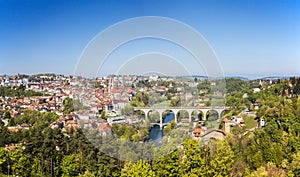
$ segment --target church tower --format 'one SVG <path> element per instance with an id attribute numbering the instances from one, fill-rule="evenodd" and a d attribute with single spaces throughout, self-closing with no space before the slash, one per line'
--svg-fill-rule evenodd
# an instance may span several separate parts
<path id="1" fill-rule="evenodd" d="M 226 118 L 224 119 L 223 120 L 223 129 L 226 134 L 230 133 L 230 124 L 228 119 Z"/>

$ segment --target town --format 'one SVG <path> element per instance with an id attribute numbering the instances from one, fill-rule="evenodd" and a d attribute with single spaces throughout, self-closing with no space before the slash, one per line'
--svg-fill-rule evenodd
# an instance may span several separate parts
<path id="1" fill-rule="evenodd" d="M 161 124 L 162 129 L 163 116 L 172 114 L 168 121 L 164 123 L 164 127 L 173 120 L 184 132 L 195 138 L 206 137 L 223 139 L 226 134 L 230 132 L 227 124 L 234 125 L 245 126 L 245 122 L 242 115 L 244 115 L 253 122 L 256 117 L 255 110 L 258 110 L 260 99 L 256 100 L 252 105 L 254 112 L 250 112 L 247 108 L 236 115 L 228 116 L 223 120 L 224 116 L 230 111 L 231 107 L 227 107 L 220 105 L 222 109 L 214 109 L 211 105 L 212 96 L 219 98 L 225 93 L 211 93 L 211 89 L 216 83 L 211 83 L 204 77 L 176 77 L 178 78 L 155 76 L 116 76 L 100 77 L 93 79 L 86 79 L 82 77 L 57 75 L 53 74 L 43 74 L 31 76 L 18 74 L 17 76 L 0 76 L 1 94 L 0 115 L 1 121 L 7 127 L 9 131 L 19 131 L 24 129 L 28 129 L 32 126 L 26 122 L 19 124 L 14 124 L 15 120 L 27 110 L 42 112 L 49 112 L 57 114 L 60 117 L 49 125 L 52 128 L 70 129 L 87 128 L 96 130 L 103 135 L 111 134 L 113 124 L 131 124 L 138 125 L 142 124 L 150 129 L 152 126 Z M 21 91 L 25 92 L 29 91 L 37 94 L 34 96 L 20 95 Z M 7 95 L 9 89 L 14 90 L 18 95 Z M 259 88 L 254 88 L 253 92 L 259 92 Z M 272 80 L 266 80 L 265 82 L 272 84 Z M 143 111 L 144 107 L 148 107 L 147 111 Z M 260 80 L 258 85 L 262 85 L 262 80 Z M 247 98 L 247 92 L 242 96 Z M 185 111 L 186 106 L 191 111 Z M 163 111 L 156 111 L 161 107 Z M 259 125 L 263 126 L 263 119 Z M 223 128 L 219 130 L 220 124 Z M 222 126 L 223 121 L 226 125 Z"/>

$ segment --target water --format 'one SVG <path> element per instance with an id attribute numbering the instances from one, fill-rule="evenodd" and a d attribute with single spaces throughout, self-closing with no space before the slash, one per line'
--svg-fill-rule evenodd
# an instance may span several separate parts
<path id="1" fill-rule="evenodd" d="M 163 120 L 163 123 L 167 123 L 171 122 L 174 118 L 175 117 L 173 112 L 170 112 L 170 114 L 169 112 Z"/>
<path id="2" fill-rule="evenodd" d="M 154 125 L 150 130 L 148 138 L 152 140 L 155 145 L 159 146 L 161 143 L 163 136 L 163 128 L 161 129 L 159 125 Z M 167 123 L 171 122 L 174 118 L 174 113 L 171 112 L 170 114 L 169 112 L 163 120 L 163 123 Z"/>
<path id="3" fill-rule="evenodd" d="M 159 145 L 162 139 L 163 135 L 163 129 L 161 130 L 159 125 L 154 125 L 150 130 L 148 137 L 149 137 L 149 140 L 153 140 L 152 141 L 155 145 Z"/>

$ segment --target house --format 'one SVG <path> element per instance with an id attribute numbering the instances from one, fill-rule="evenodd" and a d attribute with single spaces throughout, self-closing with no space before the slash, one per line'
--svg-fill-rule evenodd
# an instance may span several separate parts
<path id="1" fill-rule="evenodd" d="M 164 86 L 159 86 L 157 89 L 158 92 L 163 92 L 167 91 L 167 88 Z"/>
<path id="2" fill-rule="evenodd" d="M 17 126 L 8 126 L 7 129 L 9 132 L 15 132 L 19 131 L 19 127 Z"/>
<path id="3" fill-rule="evenodd" d="M 234 123 L 239 124 L 240 124 L 243 119 L 242 115 L 240 114 L 236 116 L 232 116 L 231 119 Z"/>
<path id="4" fill-rule="evenodd" d="M 21 125 L 21 129 L 24 130 L 29 130 L 30 126 L 29 124 L 24 123 L 22 124 Z"/>
<path id="5" fill-rule="evenodd" d="M 206 144 L 211 140 L 224 140 L 226 135 L 226 133 L 224 131 L 215 129 L 211 129 L 213 130 L 210 130 L 201 136 L 201 140 Z"/>
<path id="6" fill-rule="evenodd" d="M 194 137 L 200 137 L 204 135 L 205 131 L 205 130 L 199 127 L 195 127 L 193 131 Z"/>
<path id="7" fill-rule="evenodd" d="M 254 88 L 253 91 L 255 93 L 259 92 L 260 90 L 260 88 Z"/>
<path id="8" fill-rule="evenodd" d="M 213 129 L 210 130 L 206 132 L 204 128 L 196 127 L 194 129 L 193 133 L 195 138 L 199 139 L 205 143 L 203 144 L 207 144 L 210 140 L 224 140 L 225 136 L 230 133 L 230 122 L 226 117 L 223 121 L 223 130 Z"/>
<path id="9" fill-rule="evenodd" d="M 226 135 L 226 133 L 222 130 L 212 129 L 206 132 L 204 132 L 204 129 L 197 127 L 195 127 L 193 134 L 194 132 L 194 138 L 200 140 L 202 142 L 206 145 L 207 144 L 212 140 L 224 140 Z"/>
<path id="10" fill-rule="evenodd" d="M 65 126 L 63 126 L 67 129 L 74 128 L 72 129 L 77 130 L 79 127 L 79 125 L 77 121 L 75 120 L 68 120 L 65 124 Z"/>
<path id="11" fill-rule="evenodd" d="M 260 127 L 264 127 L 265 126 L 265 122 L 263 118 L 261 118 L 260 121 L 259 125 Z"/>
<path id="12" fill-rule="evenodd" d="M 97 128 L 98 132 L 102 135 L 100 136 L 105 136 L 111 133 L 112 128 L 111 127 L 111 126 L 106 123 L 102 124 L 100 124 Z"/>
<path id="13" fill-rule="evenodd" d="M 260 98 L 259 100 L 258 98 L 255 102 L 254 104 L 253 102 L 254 110 L 258 110 L 259 108 L 259 106 L 261 102 Z"/>
<path id="14" fill-rule="evenodd" d="M 5 145 L 5 149 L 8 151 L 11 151 L 16 149 L 16 147 L 13 143 L 9 145 Z"/>
<path id="15" fill-rule="evenodd" d="M 120 117 L 108 118 L 107 121 L 109 125 L 112 125 L 114 123 L 120 124 L 118 123 L 125 123 L 126 122 L 124 117 L 122 116 L 118 116 Z"/>
<path id="16" fill-rule="evenodd" d="M 248 98 L 248 93 L 246 93 L 241 97 L 244 99 Z"/>

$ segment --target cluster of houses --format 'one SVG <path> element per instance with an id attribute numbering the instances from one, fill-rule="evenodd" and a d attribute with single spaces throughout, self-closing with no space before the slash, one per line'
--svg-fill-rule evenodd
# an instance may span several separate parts
<path id="1" fill-rule="evenodd" d="M 4 114 L 5 110 L 10 110 L 13 117 L 20 115 L 20 113 L 24 110 L 35 110 L 41 112 L 54 112 L 58 114 L 59 116 L 61 113 L 61 109 L 63 101 L 65 98 L 70 97 L 66 94 L 59 94 L 61 95 L 51 96 L 31 97 L 18 98 L 14 97 L 1 97 L 0 100 L 0 119 Z"/>
<path id="2" fill-rule="evenodd" d="M 65 98 L 73 98 L 75 92 L 73 88 L 68 84 L 74 79 L 72 76 L 50 75 L 28 76 L 22 75 L 15 76 L 0 76 L 0 86 L 7 87 L 13 89 L 22 86 L 24 90 L 30 90 L 38 92 L 43 93 L 43 96 L 21 97 L 10 97 L 5 95 L 0 98 L 0 119 L 6 126 L 9 120 L 4 120 L 4 114 L 8 109 L 11 117 L 16 118 L 22 114 L 24 110 L 33 110 L 41 112 L 52 112 L 58 115 L 63 116 L 62 110 L 63 102 Z M 16 131 L 25 129 L 29 129 L 30 125 L 26 124 L 14 126 L 7 128 L 11 131 Z"/>
<path id="3" fill-rule="evenodd" d="M 226 135 L 230 133 L 230 127 L 237 126 L 239 126 L 244 127 L 245 125 L 242 114 L 240 114 L 236 116 L 232 116 L 229 120 L 228 118 L 224 118 L 222 121 L 222 128 L 221 130 L 217 129 L 213 129 L 207 130 L 208 129 L 204 126 L 195 126 L 193 132 L 193 137 L 202 141 L 207 144 L 210 140 L 214 139 L 218 140 L 222 140 L 224 139 Z"/>
<path id="4" fill-rule="evenodd" d="M 101 133 L 101 135 L 106 135 L 110 133 L 111 133 L 111 127 L 107 122 L 106 120 L 102 119 L 88 119 L 84 120 L 82 119 L 78 119 L 78 115 L 76 113 L 72 112 L 72 113 L 60 117 L 55 121 L 50 124 L 50 127 L 53 128 L 58 128 L 62 129 L 62 131 L 70 130 L 72 129 L 76 131 L 78 128 L 82 128 L 90 130 L 90 131 L 95 130 Z"/>
<path id="5" fill-rule="evenodd" d="M 8 109 L 12 117 L 16 118 L 21 115 L 24 110 L 33 110 L 41 112 L 53 112 L 61 117 L 50 125 L 53 128 L 58 128 L 67 129 L 72 128 L 76 130 L 81 124 L 85 127 L 89 126 L 102 132 L 105 134 L 110 131 L 110 124 L 106 121 L 102 119 L 96 120 L 104 110 L 107 115 L 114 117 L 120 114 L 120 109 L 124 108 L 125 104 L 130 102 L 134 92 L 130 87 L 113 88 L 113 77 L 98 78 L 94 80 L 90 80 L 78 77 L 57 75 L 41 75 L 28 78 L 24 76 L 0 76 L 0 86 L 8 87 L 12 88 L 22 86 L 27 90 L 31 90 L 43 93 L 47 96 L 22 97 L 24 98 L 10 97 L 0 97 L 0 120 L 7 126 L 9 120 L 3 120 L 5 113 Z M 63 107 L 63 101 L 67 98 L 78 99 L 87 107 L 83 110 L 79 110 L 65 116 L 62 111 Z M 31 126 L 26 124 L 9 127 L 9 131 L 15 131 L 27 129 Z M 100 83 L 100 87 L 95 88 L 93 83 Z M 132 78 L 127 78 L 128 82 Z"/>

